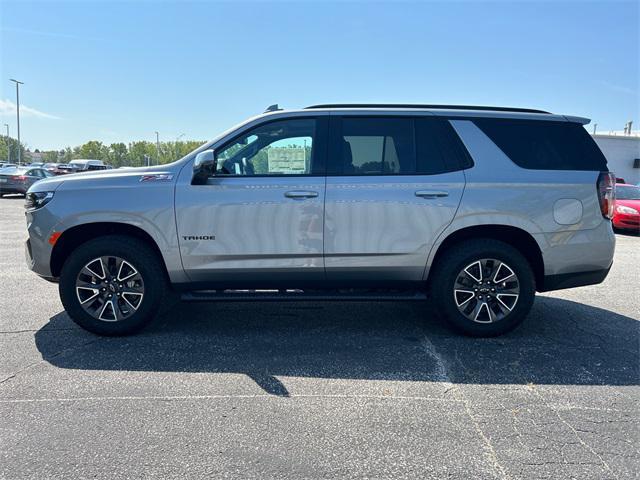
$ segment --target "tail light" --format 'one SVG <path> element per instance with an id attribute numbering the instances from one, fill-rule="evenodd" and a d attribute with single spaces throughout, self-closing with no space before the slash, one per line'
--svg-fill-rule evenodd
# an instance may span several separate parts
<path id="1" fill-rule="evenodd" d="M 614 213 L 615 195 L 615 188 L 616 178 L 614 174 L 610 172 L 601 172 L 598 178 L 597 185 L 597 190 L 598 198 L 602 215 L 606 218 L 611 219 Z"/>
<path id="2" fill-rule="evenodd" d="M 18 175 L 20 176 L 12 176 L 12 180 L 13 180 L 17 182 L 25 182 L 27 178 L 27 177 L 23 175 Z"/>

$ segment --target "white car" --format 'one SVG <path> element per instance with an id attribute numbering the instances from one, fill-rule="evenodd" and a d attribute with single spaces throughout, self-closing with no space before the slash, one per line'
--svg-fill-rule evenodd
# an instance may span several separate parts
<path id="1" fill-rule="evenodd" d="M 84 171 L 105 170 L 109 168 L 102 160 L 88 159 L 77 159 L 69 162 L 69 165 L 73 167 L 78 172 Z"/>

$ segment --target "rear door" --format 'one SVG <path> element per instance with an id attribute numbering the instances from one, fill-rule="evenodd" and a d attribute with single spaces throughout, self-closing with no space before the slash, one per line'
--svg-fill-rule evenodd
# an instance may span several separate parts
<path id="1" fill-rule="evenodd" d="M 324 240 L 325 244 L 325 264 L 328 281 L 353 285 L 357 283 L 421 282 L 429 250 L 436 238 L 453 219 L 459 204 L 465 184 L 462 154 L 454 140 L 459 142 L 448 121 L 433 117 L 336 115 L 332 117 L 325 210 Z"/>
<path id="2" fill-rule="evenodd" d="M 273 120 L 259 125 L 216 148 L 217 172 L 205 185 L 182 185 L 176 189 L 176 213 L 181 255 L 185 271 L 192 281 L 219 283 L 225 286 L 257 287 L 275 285 L 300 285 L 324 281 L 323 242 L 323 215 L 325 191 L 325 164 L 327 145 L 328 116 Z"/>

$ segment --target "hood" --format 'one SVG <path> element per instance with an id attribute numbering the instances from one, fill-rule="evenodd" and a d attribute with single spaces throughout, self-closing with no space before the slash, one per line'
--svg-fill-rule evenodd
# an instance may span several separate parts
<path id="1" fill-rule="evenodd" d="M 169 164 L 167 165 L 144 167 L 131 167 L 109 170 L 97 170 L 57 176 L 38 181 L 29 189 L 31 192 L 52 191 L 56 190 L 64 184 L 66 189 L 85 188 L 93 188 L 110 187 L 134 183 L 140 183 L 143 176 L 152 174 L 157 175 L 172 175 L 171 179 L 162 181 L 172 183 L 176 180 L 177 174 L 176 164 Z"/>

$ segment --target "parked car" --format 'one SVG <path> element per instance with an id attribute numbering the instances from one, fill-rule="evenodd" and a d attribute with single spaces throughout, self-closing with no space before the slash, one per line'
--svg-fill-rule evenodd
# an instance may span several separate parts
<path id="1" fill-rule="evenodd" d="M 613 228 L 621 230 L 628 230 L 640 233 L 640 186 L 636 186 L 628 184 L 616 184 L 616 196 L 613 220 Z"/>
<path id="2" fill-rule="evenodd" d="M 42 168 L 20 167 L 17 166 L 0 169 L 0 197 L 6 194 L 26 194 L 27 191 L 35 182 L 53 176 L 48 172 Z"/>
<path id="3" fill-rule="evenodd" d="M 33 168 L 39 168 L 44 166 L 44 163 L 42 162 L 33 162 L 29 164 L 26 166 Z"/>
<path id="4" fill-rule="evenodd" d="M 0 163 L 0 169 L 5 168 L 14 167 L 18 166 L 16 164 L 12 163 Z"/>
<path id="5" fill-rule="evenodd" d="M 69 161 L 69 165 L 75 168 L 78 172 L 85 171 L 105 170 L 109 167 L 101 160 L 81 159 Z"/>
<path id="6" fill-rule="evenodd" d="M 26 212 L 29 237 L 26 244 L 28 266 L 40 276 L 59 283 L 60 300 L 75 323 L 100 335 L 121 335 L 137 331 L 154 317 L 168 288 L 180 292 L 184 301 L 315 300 L 430 299 L 451 324 L 468 335 L 489 336 L 505 333 L 522 322 L 533 304 L 535 293 L 598 283 L 607 276 L 614 254 L 615 237 L 611 225 L 615 195 L 615 177 L 609 172 L 605 158 L 583 126 L 590 120 L 535 110 L 487 107 L 402 105 L 321 105 L 293 111 L 271 110 L 251 119 L 169 165 L 98 172 L 37 182 L 27 193 Z"/>
<path id="7" fill-rule="evenodd" d="M 73 167 L 69 167 L 67 163 L 47 163 L 42 167 L 54 175 L 62 175 L 75 172 L 75 169 Z"/>

